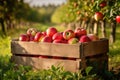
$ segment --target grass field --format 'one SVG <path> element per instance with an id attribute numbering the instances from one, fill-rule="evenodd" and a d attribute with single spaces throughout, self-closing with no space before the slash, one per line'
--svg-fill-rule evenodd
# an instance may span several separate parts
<path id="1" fill-rule="evenodd" d="M 8 77 L 9 80 L 9 76 L 11 79 L 10 74 L 11 72 L 11 75 L 15 75 L 13 68 L 10 68 L 12 64 L 5 64 L 10 61 L 9 60 L 11 56 L 11 50 L 10 41 L 14 38 L 18 38 L 21 33 L 25 33 L 28 28 L 29 27 L 23 27 L 25 28 L 11 30 L 9 31 L 8 32 L 9 35 L 8 36 L 3 38 L 1 36 L 0 39 L 0 75 L 5 77 L 6 76 L 1 73 L 4 73 L 4 70 L 2 70 L 7 68 L 8 71 L 5 73 Z M 116 42 L 112 44 L 109 44 L 109 54 L 108 52 L 109 58 L 109 65 L 110 69 L 111 67 L 115 68 L 120 66 L 120 45 L 119 47 L 120 43 L 120 35 L 119 37 L 120 31 L 120 27 L 117 27 L 116 40 Z M 37 24 L 36 24 L 33 26 L 41 31 L 43 31 L 49 27 L 49 25 Z M 24 72 L 24 68 L 22 67 L 20 68 L 23 70 L 19 70 L 17 73 L 18 76 L 19 74 L 19 77 L 22 77 L 22 74 L 20 74 Z M 65 29 L 66 28 L 62 27 L 57 26 L 56 28 L 60 30 L 61 31 Z M 107 30 L 109 34 L 110 28 L 107 29 Z M 26 78 L 25 76 L 22 78 Z M 13 80 L 15 80 L 14 78 L 13 76 Z M 8 78 L 4 79 L 5 80 Z"/>

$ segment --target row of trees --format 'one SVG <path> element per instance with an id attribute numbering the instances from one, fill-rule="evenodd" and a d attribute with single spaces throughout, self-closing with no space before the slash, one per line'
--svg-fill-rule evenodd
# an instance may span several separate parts
<path id="1" fill-rule="evenodd" d="M 106 37 L 107 33 L 106 35 L 106 26 L 110 26 L 111 28 L 110 38 L 110 42 L 115 42 L 116 26 L 117 25 L 116 20 L 116 16 L 119 15 L 120 15 L 120 0 L 68 0 L 67 4 L 63 5 L 64 9 L 63 10 L 61 6 L 60 8 L 58 9 L 62 11 L 60 12 L 64 12 L 62 13 L 66 15 L 59 17 L 64 17 L 59 21 L 68 23 L 74 22 L 75 24 L 76 26 L 76 23 L 79 27 L 83 27 L 87 29 L 89 33 L 93 33 L 97 35 L 98 35 L 98 31 L 99 27 L 101 27 L 102 35 L 102 37 Z M 104 16 L 105 17 L 101 20 L 97 21 L 94 19 L 94 16 L 96 12 L 99 12 L 103 14 Z M 61 11 L 56 11 L 56 13 L 58 13 Z M 53 20 L 55 16 L 56 15 L 53 15 Z M 53 22 L 55 22 L 54 19 Z"/>
<path id="2" fill-rule="evenodd" d="M 24 2 L 24 0 L 0 0 L 0 25 L 2 32 L 3 35 L 6 35 L 7 30 L 9 30 L 16 27 L 16 26 L 20 24 L 24 24 L 28 22 L 47 22 L 45 21 L 49 22 L 51 17 L 50 16 L 53 12 L 53 10 L 57 7 L 55 6 L 49 5 L 46 7 L 47 6 L 39 7 L 32 7 L 27 3 Z"/>
<path id="3" fill-rule="evenodd" d="M 2 31 L 5 36 L 6 34 L 6 29 L 10 29 L 10 28 L 14 27 L 13 24 L 12 24 L 15 19 L 18 19 L 19 20 L 23 18 L 24 17 L 25 18 L 28 13 L 22 11 L 27 11 L 29 9 L 29 5 L 24 3 L 23 0 L 0 0 L 0 16 L 1 14 L 0 18 L 0 22 Z"/>

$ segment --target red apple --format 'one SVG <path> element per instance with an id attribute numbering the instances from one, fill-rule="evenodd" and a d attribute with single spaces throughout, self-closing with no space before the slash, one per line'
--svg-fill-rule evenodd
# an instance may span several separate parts
<path id="1" fill-rule="evenodd" d="M 37 29 L 33 28 L 29 28 L 27 31 L 27 33 L 29 36 L 33 35 L 31 36 L 35 36 L 36 32 L 37 34 Z"/>
<path id="2" fill-rule="evenodd" d="M 26 34 L 21 34 L 19 38 L 19 41 L 29 41 L 29 36 Z"/>
<path id="3" fill-rule="evenodd" d="M 70 44 L 74 44 L 78 43 L 79 39 L 78 41 L 78 38 L 72 38 L 68 40 L 69 45 Z"/>
<path id="4" fill-rule="evenodd" d="M 55 33 L 52 37 L 53 40 L 62 40 L 63 38 L 63 37 L 62 33 L 56 32 L 58 33 Z"/>
<path id="5" fill-rule="evenodd" d="M 86 35 L 87 33 L 86 29 L 82 28 L 76 28 L 74 32 L 76 37 L 78 37 L 78 38 L 82 36 L 82 35 Z"/>
<path id="6" fill-rule="evenodd" d="M 46 36 L 47 35 L 46 32 L 42 32 L 43 36 Z"/>
<path id="7" fill-rule="evenodd" d="M 107 5 L 106 1 L 102 1 L 99 6 L 102 8 L 106 6 Z"/>
<path id="8" fill-rule="evenodd" d="M 44 36 L 41 40 L 41 42 L 46 42 L 51 43 L 52 42 L 52 38 L 49 36 Z"/>
<path id="9" fill-rule="evenodd" d="M 37 32 L 34 38 L 34 41 L 37 42 L 38 42 L 42 39 L 43 35 L 41 32 Z"/>
<path id="10" fill-rule="evenodd" d="M 46 31 L 46 34 L 51 37 L 56 33 L 57 33 L 57 29 L 53 27 L 49 27 Z"/>
<path id="11" fill-rule="evenodd" d="M 32 36 L 29 36 L 29 41 L 34 41 L 34 36 L 30 35 Z"/>
<path id="12" fill-rule="evenodd" d="M 86 42 L 90 42 L 92 40 L 86 35 L 84 35 L 80 37 L 79 42 L 81 43 Z"/>
<path id="13" fill-rule="evenodd" d="M 119 23 L 120 23 L 120 15 L 116 16 L 116 22 Z"/>
<path id="14" fill-rule="evenodd" d="M 61 42 L 61 43 L 68 44 L 68 40 L 63 39 Z"/>
<path id="15" fill-rule="evenodd" d="M 74 37 L 75 37 L 74 31 L 72 30 L 65 30 L 63 33 L 63 38 L 66 40 L 68 40 Z"/>
<path id="16" fill-rule="evenodd" d="M 62 40 L 53 40 L 52 44 L 53 43 L 62 43 Z"/>
<path id="17" fill-rule="evenodd" d="M 94 41 L 99 40 L 99 37 L 94 34 L 88 34 L 87 36 L 92 40 L 90 41 Z"/>
<path id="18" fill-rule="evenodd" d="M 103 20 L 103 16 L 104 17 L 102 13 L 100 12 L 96 12 L 94 16 L 94 18 L 96 21 Z"/>

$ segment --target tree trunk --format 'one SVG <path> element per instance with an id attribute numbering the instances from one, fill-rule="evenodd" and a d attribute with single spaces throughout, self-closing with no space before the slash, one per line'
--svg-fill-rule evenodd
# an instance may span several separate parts
<path id="1" fill-rule="evenodd" d="M 6 32 L 4 23 L 4 19 L 2 18 L 0 18 L 0 21 L 2 29 L 2 32 L 5 36 L 6 34 Z"/>
<path id="2" fill-rule="evenodd" d="M 101 22 L 101 27 L 102 37 L 105 38 L 106 36 L 106 21 L 104 20 L 102 21 Z"/>
<path id="3" fill-rule="evenodd" d="M 6 21 L 7 29 L 7 30 L 12 29 L 14 27 L 13 23 L 11 19 L 9 19 Z"/>
<path id="4" fill-rule="evenodd" d="M 89 34 L 93 33 L 93 29 L 94 25 L 93 27 L 95 21 L 93 21 L 95 20 L 91 18 L 90 22 L 88 24 L 88 32 Z"/>
<path id="5" fill-rule="evenodd" d="M 97 20 L 94 24 L 94 34 L 98 36 L 98 23 Z"/>
<path id="6" fill-rule="evenodd" d="M 115 42 L 116 34 L 116 23 L 117 22 L 113 21 L 111 23 L 111 28 L 110 39 L 110 43 L 114 43 Z"/>

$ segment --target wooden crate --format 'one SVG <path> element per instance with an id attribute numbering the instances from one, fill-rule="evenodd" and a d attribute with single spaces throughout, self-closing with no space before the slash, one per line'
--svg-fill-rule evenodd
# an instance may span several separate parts
<path id="1" fill-rule="evenodd" d="M 12 54 L 13 54 L 11 58 L 13 62 L 17 63 L 15 64 L 20 64 L 30 66 L 32 66 L 33 69 L 49 69 L 52 65 L 56 66 L 60 66 L 64 67 L 65 70 L 74 72 L 78 71 L 83 68 L 83 69 L 87 67 L 88 66 L 92 66 L 99 69 L 103 69 L 105 66 L 107 70 L 108 58 L 107 53 L 109 50 L 108 39 L 99 39 L 101 40 L 91 42 L 75 44 L 59 44 L 49 43 L 31 42 L 23 42 L 16 40 L 12 40 L 11 43 L 11 50 Z M 94 63 L 100 65 L 99 67 L 90 64 Z M 101 65 L 104 63 L 106 63 L 106 65 Z"/>

